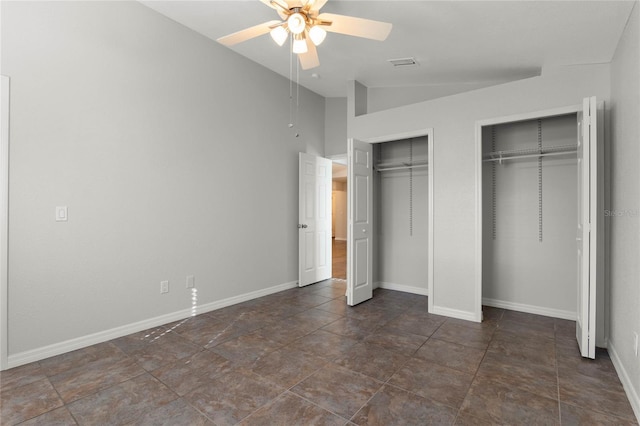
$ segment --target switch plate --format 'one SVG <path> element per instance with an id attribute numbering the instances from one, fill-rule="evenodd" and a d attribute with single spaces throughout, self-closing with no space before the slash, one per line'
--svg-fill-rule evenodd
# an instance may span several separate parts
<path id="1" fill-rule="evenodd" d="M 194 288 L 195 286 L 195 276 L 193 275 L 188 275 L 186 279 L 186 288 Z"/>
<path id="2" fill-rule="evenodd" d="M 636 358 L 638 355 L 638 333 L 636 332 L 634 332 L 634 351 Z"/>
<path id="3" fill-rule="evenodd" d="M 68 217 L 68 213 L 67 206 L 56 206 L 56 221 L 67 221 Z"/>
<path id="4" fill-rule="evenodd" d="M 169 291 L 169 281 L 161 281 L 160 286 L 160 292 L 161 294 L 168 293 Z"/>

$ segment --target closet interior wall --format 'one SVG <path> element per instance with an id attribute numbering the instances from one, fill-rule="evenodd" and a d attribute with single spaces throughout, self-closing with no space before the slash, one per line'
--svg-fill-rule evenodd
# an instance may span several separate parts
<path id="1" fill-rule="evenodd" d="M 378 287 L 389 288 L 423 294 L 427 294 L 428 234 L 428 146 L 428 137 L 421 137 L 374 144 L 374 162 L 375 166 L 374 185 L 374 220 L 376 224 L 374 259 L 374 279 Z"/>
<path id="2" fill-rule="evenodd" d="M 575 149 L 577 142 L 577 114 L 483 127 L 482 139 L 483 143 L 483 304 L 575 320 L 577 293 L 577 252 L 576 239 L 577 215 L 577 156 Z M 548 155 L 542 156 L 535 155 L 541 150 Z"/>

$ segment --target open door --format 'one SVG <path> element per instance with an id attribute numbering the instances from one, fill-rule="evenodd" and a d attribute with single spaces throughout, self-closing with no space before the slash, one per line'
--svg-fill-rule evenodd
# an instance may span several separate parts
<path id="1" fill-rule="evenodd" d="M 347 305 L 354 306 L 373 297 L 372 259 L 372 227 L 373 205 L 372 199 L 373 173 L 373 149 L 371 144 L 348 139 L 348 196 L 347 269 Z"/>
<path id="2" fill-rule="evenodd" d="M 578 114 L 578 199 L 578 222 L 576 239 L 577 243 L 577 262 L 578 290 L 576 332 L 576 336 L 582 357 L 595 358 L 596 304 L 597 276 L 598 259 L 597 255 L 598 219 L 598 146 L 597 112 L 596 97 L 583 99 L 583 111 Z"/>
<path id="3" fill-rule="evenodd" d="M 332 237 L 331 233 L 332 219 L 331 211 L 332 181 L 332 164 L 331 160 L 303 153 L 299 153 L 299 221 L 298 225 L 299 239 L 299 278 L 298 282 L 300 287 L 331 278 L 332 274 Z"/>

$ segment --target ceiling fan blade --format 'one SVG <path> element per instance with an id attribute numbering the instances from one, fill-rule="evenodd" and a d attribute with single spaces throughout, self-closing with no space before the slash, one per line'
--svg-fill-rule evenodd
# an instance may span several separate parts
<path id="1" fill-rule="evenodd" d="M 289 9 L 288 5 L 286 1 L 278 0 L 260 0 L 261 2 L 270 7 L 277 10 L 281 9 L 285 10 Z"/>
<path id="2" fill-rule="evenodd" d="M 319 10 L 325 5 L 328 0 L 308 0 L 305 5 L 310 10 L 318 11 Z"/>
<path id="3" fill-rule="evenodd" d="M 275 20 L 263 23 L 228 35 L 217 39 L 218 42 L 226 46 L 231 46 L 236 44 L 250 39 L 270 32 L 272 26 L 280 24 L 282 22 Z"/>
<path id="4" fill-rule="evenodd" d="M 299 0 L 259 0 L 264 4 L 276 10 L 279 16 L 284 20 L 286 20 L 289 14 L 292 7 L 300 7 L 292 4 L 293 3 L 299 4 Z"/>
<path id="5" fill-rule="evenodd" d="M 316 18 L 320 20 L 333 22 L 331 25 L 322 25 L 326 31 L 382 41 L 387 38 L 392 28 L 392 24 L 383 22 L 348 16 L 328 13 L 322 13 Z"/>
<path id="6" fill-rule="evenodd" d="M 316 47 L 311 40 L 307 37 L 306 41 L 307 47 L 307 53 L 298 54 L 298 59 L 299 57 L 301 67 L 304 71 L 316 67 L 320 65 Z"/>
<path id="7" fill-rule="evenodd" d="M 300 7 L 301 9 L 304 5 L 304 0 L 282 0 L 285 1 L 288 5 L 289 9 L 294 8 Z"/>

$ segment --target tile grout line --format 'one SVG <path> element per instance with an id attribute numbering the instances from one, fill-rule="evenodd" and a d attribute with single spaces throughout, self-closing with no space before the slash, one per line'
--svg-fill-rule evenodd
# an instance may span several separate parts
<path id="1" fill-rule="evenodd" d="M 298 381 L 288 388 L 284 388 L 284 391 L 271 400 L 260 406 L 246 416 L 239 420 L 236 424 L 240 423 L 254 414 L 266 406 L 272 403 L 286 394 L 289 393 L 306 401 L 321 409 L 339 417 L 339 418 L 344 419 L 343 417 L 312 402 L 294 392 L 291 391 L 291 389 L 310 377 L 322 368 L 324 368 L 321 366 Z M 276 343 L 283 344 L 276 349 L 260 356 L 249 365 L 246 366 L 240 365 L 235 368 L 241 368 L 245 367 L 254 374 L 267 381 L 279 385 L 266 377 L 252 370 L 251 367 L 255 366 L 256 362 L 264 356 L 285 348 L 294 342 L 311 334 L 336 321 L 340 320 L 340 318 L 314 329 L 303 335 L 286 343 L 278 342 Z M 311 306 L 299 313 L 290 316 L 294 316 L 315 308 L 317 306 Z M 344 316 L 323 310 L 321 311 L 333 314 L 338 315 L 342 318 Z M 349 420 L 345 418 L 345 422 L 349 422 Z M 329 302 L 324 302 L 321 304 L 328 303 Z M 313 354 L 314 358 L 317 355 Z"/>
<path id="2" fill-rule="evenodd" d="M 483 361 L 484 361 L 487 354 L 489 346 L 493 340 L 496 331 L 499 326 L 496 326 L 486 347 L 483 354 L 482 358 L 479 363 L 470 382 L 469 386 L 462 401 L 462 402 L 458 408 L 456 415 L 454 419 L 454 425 L 457 420 L 459 416 L 465 401 L 469 395 L 471 389 L 479 371 Z"/>
<path id="3" fill-rule="evenodd" d="M 454 421 L 454 425 L 458 419 L 464 402 L 468 396 L 474 381 L 475 381 L 479 370 L 487 354 L 490 345 L 492 341 L 499 326 L 498 324 L 504 315 L 504 309 L 496 320 L 496 326 L 492 333 L 491 338 L 488 343 L 481 360 L 479 362 L 466 394 L 465 395 L 460 406 L 457 411 Z"/>
<path id="4" fill-rule="evenodd" d="M 559 374 L 558 357 L 557 342 L 557 338 L 556 334 L 558 329 L 556 329 L 557 325 L 554 320 L 554 358 L 556 377 L 557 394 L 558 412 L 559 424 L 562 425 L 562 413 L 560 395 L 560 381 Z"/>
<path id="5" fill-rule="evenodd" d="M 53 384 L 50 380 L 48 375 L 43 371 L 44 378 L 54 391 L 58 397 L 58 398 L 62 404 L 61 406 L 55 407 L 49 410 L 29 418 L 23 420 L 16 424 L 17 425 L 21 424 L 25 422 L 29 421 L 58 409 L 65 408 L 69 413 L 77 424 L 78 424 L 75 418 L 67 407 L 67 405 L 61 396 L 57 388 Z M 39 361 L 36 361 L 40 369 L 41 367 Z M 31 383 L 24 385 L 27 386 Z M 12 388 L 7 391 L 13 390 Z M 19 388 L 23 386 L 17 387 Z"/>
<path id="6" fill-rule="evenodd" d="M 416 393 L 402 387 L 389 383 L 389 382 L 394 375 L 403 368 L 413 359 L 413 355 L 428 342 L 437 331 L 446 321 L 445 320 L 438 326 L 430 336 L 428 336 L 426 341 L 421 344 L 418 348 L 414 350 L 412 354 L 408 356 L 404 363 L 397 369 L 385 380 L 377 391 L 357 410 L 349 420 L 350 421 L 386 386 L 390 386 L 399 389 L 416 396 L 426 400 L 431 401 L 431 398 L 426 398 Z M 442 405 L 449 406 L 444 404 Z"/>
<path id="7" fill-rule="evenodd" d="M 304 400 L 321 409 L 339 417 L 339 418 L 343 419 L 348 423 L 350 419 L 346 419 L 342 416 L 328 409 L 323 407 L 292 391 L 293 388 L 307 379 L 316 373 L 326 365 L 318 367 L 316 370 L 308 374 L 288 388 L 284 388 L 284 391 L 274 398 L 259 407 L 236 423 L 236 425 L 253 415 L 261 409 L 277 400 L 284 395 L 288 393 L 292 394 L 294 396 Z M 267 381 L 279 385 L 270 379 L 250 370 L 250 371 Z M 304 337 L 320 329 L 317 329 L 299 338 Z M 322 362 L 331 363 L 334 361 L 326 361 L 322 358 Z M 281 349 L 289 345 L 293 341 L 284 345 Z M 317 357 L 314 353 L 313 357 Z"/>
<path id="8" fill-rule="evenodd" d="M 377 395 L 378 395 L 383 388 L 387 385 L 397 387 L 395 388 L 403 389 L 389 383 L 389 381 L 393 376 L 395 374 L 407 365 L 411 359 L 413 354 L 410 356 L 408 356 L 404 363 L 397 369 L 392 373 L 389 376 L 384 382 L 380 381 L 382 384 L 374 394 L 353 414 L 349 420 L 350 421 Z M 419 348 L 414 351 L 414 355 L 420 347 L 422 347 L 426 342 L 426 340 Z M 374 380 L 378 380 L 375 377 Z M 430 338 L 430 335 L 427 340 Z M 351 369 L 348 370 L 352 371 Z M 363 373 L 358 373 L 361 374 Z M 371 376 L 366 376 L 369 377 Z"/>

